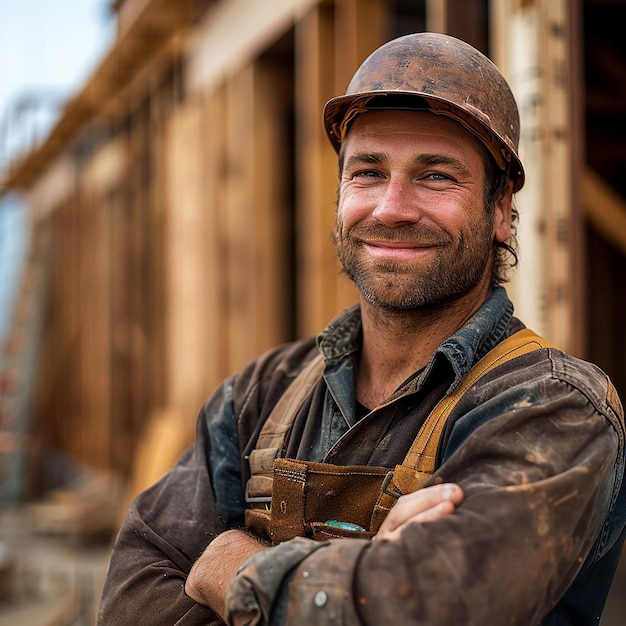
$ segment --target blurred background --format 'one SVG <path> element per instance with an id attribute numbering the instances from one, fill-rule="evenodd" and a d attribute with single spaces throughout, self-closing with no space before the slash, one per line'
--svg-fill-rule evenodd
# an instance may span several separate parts
<path id="1" fill-rule="evenodd" d="M 316 333 L 340 310 L 356 301 L 354 289 L 339 274 L 330 237 L 334 216 L 337 159 L 322 130 L 321 117 L 324 101 L 344 91 L 355 68 L 382 41 L 410 32 L 433 30 L 461 37 L 492 57 L 510 81 L 522 115 L 521 155 L 527 171 L 527 186 L 519 193 L 521 264 L 509 287 L 518 315 L 536 331 L 572 353 L 600 364 L 626 399 L 626 331 L 622 320 L 626 294 L 626 138 L 622 121 L 626 113 L 626 0 L 62 0 L 52 3 L 41 0 L 0 1 L 0 624 L 50 626 L 92 624 L 110 544 L 131 497 L 165 472 L 193 439 L 197 410 L 219 382 L 251 358 L 279 342 Z M 626 566 L 621 565 L 601 626 L 623 626 L 626 613 Z"/>

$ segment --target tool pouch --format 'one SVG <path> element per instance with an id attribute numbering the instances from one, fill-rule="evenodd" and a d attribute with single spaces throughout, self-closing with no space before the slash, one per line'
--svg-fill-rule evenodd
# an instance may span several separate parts
<path id="1" fill-rule="evenodd" d="M 369 538 L 378 530 L 371 528 L 372 512 L 381 492 L 381 485 L 390 469 L 370 466 L 344 466 L 282 458 L 274 461 L 271 509 L 247 509 L 245 515 L 246 528 L 275 544 L 300 536 L 321 540 L 343 537 Z M 363 527 L 363 531 L 328 525 L 329 519 Z"/>

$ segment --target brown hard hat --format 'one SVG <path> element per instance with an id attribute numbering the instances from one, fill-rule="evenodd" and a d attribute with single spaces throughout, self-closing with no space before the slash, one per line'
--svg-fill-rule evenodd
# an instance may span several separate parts
<path id="1" fill-rule="evenodd" d="M 388 109 L 425 110 L 450 117 L 460 123 L 483 143 L 501 169 L 509 170 L 515 192 L 524 185 L 524 170 L 518 155 L 520 125 L 518 109 L 509 85 L 493 62 L 469 44 L 448 35 L 423 32 L 404 36 L 386 43 L 371 54 L 363 63 L 352 78 L 345 95 L 334 98 L 327 102 L 324 111 L 324 126 L 333 146 L 338 152 L 351 123 L 357 115 L 372 110 Z"/>

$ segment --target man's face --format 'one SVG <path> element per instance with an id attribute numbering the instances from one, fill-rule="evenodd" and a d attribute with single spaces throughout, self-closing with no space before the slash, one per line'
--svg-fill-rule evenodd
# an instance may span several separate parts
<path id="1" fill-rule="evenodd" d="M 374 306 L 402 310 L 431 307 L 454 301 L 474 290 L 489 289 L 494 238 L 504 242 L 510 234 L 510 194 L 496 203 L 495 213 L 488 216 L 484 204 L 485 156 L 481 144 L 468 132 L 453 120 L 426 112 L 382 111 L 363 114 L 356 119 L 343 146 L 343 167 L 340 185 L 335 235 L 339 257 L 345 270 L 357 286 L 365 300 Z"/>

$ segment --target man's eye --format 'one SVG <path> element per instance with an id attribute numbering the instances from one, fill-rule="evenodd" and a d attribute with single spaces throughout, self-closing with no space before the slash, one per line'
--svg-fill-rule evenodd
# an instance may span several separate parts
<path id="1" fill-rule="evenodd" d="M 451 180 L 450 177 L 442 173 L 436 172 L 431 172 L 424 177 L 425 179 L 435 181 L 444 181 Z"/>
<path id="2" fill-rule="evenodd" d="M 377 178 L 381 175 L 379 173 L 373 170 L 362 170 L 355 172 L 353 175 L 354 178 Z"/>

